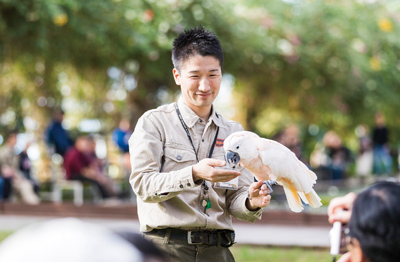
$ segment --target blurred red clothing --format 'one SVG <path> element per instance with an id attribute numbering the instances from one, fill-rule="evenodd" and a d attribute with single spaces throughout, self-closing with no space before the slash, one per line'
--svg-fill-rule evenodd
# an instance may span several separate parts
<path id="1" fill-rule="evenodd" d="M 90 166 L 91 161 L 90 157 L 86 154 L 81 152 L 74 147 L 70 147 L 72 148 L 68 149 L 64 157 L 64 167 L 66 172 L 66 176 L 68 180 L 71 180 L 78 179 L 78 177 L 82 176 L 82 170 L 85 168 Z"/>

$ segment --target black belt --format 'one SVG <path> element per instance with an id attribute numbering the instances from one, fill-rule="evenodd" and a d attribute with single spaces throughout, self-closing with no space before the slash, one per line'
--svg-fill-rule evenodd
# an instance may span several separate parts
<path id="1" fill-rule="evenodd" d="M 150 235 L 155 235 L 159 236 L 164 237 L 166 236 L 168 231 L 172 232 L 171 233 L 169 238 L 171 239 L 188 241 L 186 242 L 190 245 L 216 245 L 216 246 L 220 245 L 224 247 L 229 247 L 233 245 L 235 240 L 235 234 L 233 231 L 227 230 L 203 231 L 189 231 L 177 229 L 153 229 L 152 231 L 144 233 Z"/>

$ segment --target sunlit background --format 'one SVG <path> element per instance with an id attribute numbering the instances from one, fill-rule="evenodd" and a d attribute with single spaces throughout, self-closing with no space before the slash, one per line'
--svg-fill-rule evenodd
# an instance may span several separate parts
<path id="1" fill-rule="evenodd" d="M 323 137 L 330 130 L 335 131 L 350 150 L 354 160 L 359 152 L 359 138 L 370 135 L 374 124 L 374 113 L 383 112 L 390 135 L 390 151 L 394 162 L 392 175 L 398 174 L 398 155 L 400 148 L 400 3 L 396 0 L 279 0 L 272 1 L 254 0 L 164 0 L 76 0 L 14 1 L 0 0 L 0 145 L 4 143 L 8 129 L 20 129 L 16 151 L 21 152 L 29 143 L 28 156 L 32 161 L 37 179 L 44 183 L 52 178 L 52 166 L 62 164 L 62 158 L 52 156 L 44 140 L 44 134 L 54 110 L 61 107 L 65 112 L 63 126 L 74 138 L 80 134 L 90 134 L 96 139 L 96 156 L 107 161 L 107 171 L 111 178 L 125 180 L 128 176 L 121 166 L 118 150 L 111 140 L 111 133 L 123 118 L 129 119 L 133 127 L 138 119 L 145 111 L 176 100 L 181 92 L 173 81 L 171 55 L 172 40 L 182 31 L 193 26 L 202 25 L 216 33 L 221 41 L 224 52 L 223 78 L 220 94 L 214 105 L 222 114 L 241 123 L 246 130 L 251 130 L 266 138 L 277 138 L 286 128 L 294 125 L 302 148 L 301 155 L 306 163 L 310 163 L 310 156 L 321 146 Z M 346 169 L 346 178 L 358 178 L 354 161 Z M 327 187 L 328 198 L 340 194 L 338 187 Z"/>
<path id="2" fill-rule="evenodd" d="M 179 90 L 172 81 L 170 54 L 172 40 L 182 30 L 201 24 L 212 30 L 220 37 L 225 54 L 223 85 L 216 106 L 225 115 L 238 121 L 248 129 L 270 138 L 292 123 L 298 125 L 307 159 L 326 131 L 335 130 L 354 153 L 358 150 L 358 127 L 363 124 L 372 128 L 374 112 L 380 111 L 385 114 L 391 134 L 392 151 L 396 152 L 400 139 L 398 110 L 400 106 L 399 15 L 399 1 L 303 1 L 299 0 L 271 1 L 194 1 L 190 0 L 148 1 L 105 0 L 84 2 L 69 0 L 65 1 L 34 1 L 27 3 L 0 1 L 0 96 L 0 144 L 7 129 L 16 128 L 27 134 L 20 137 L 26 141 L 33 141 L 29 155 L 34 160 L 45 158 L 42 136 L 54 107 L 61 107 L 66 113 L 63 126 L 73 133 L 98 133 L 104 141 L 102 146 L 107 147 L 109 135 L 122 117 L 129 118 L 133 125 L 143 112 L 156 106 L 176 100 Z M 108 155 L 104 150 L 98 150 L 102 159 Z"/>

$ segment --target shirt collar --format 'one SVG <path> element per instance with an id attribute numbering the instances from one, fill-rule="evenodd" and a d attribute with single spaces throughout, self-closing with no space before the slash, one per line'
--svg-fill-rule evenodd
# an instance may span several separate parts
<path id="1" fill-rule="evenodd" d="M 200 118 L 192 109 L 185 104 L 182 97 L 180 97 L 178 101 L 178 106 L 186 125 L 190 128 L 192 128 Z M 224 126 L 222 119 L 222 116 L 217 112 L 215 110 L 214 106 L 212 106 L 212 112 L 210 116 L 209 120 L 213 121 L 217 126 Z"/>
<path id="2" fill-rule="evenodd" d="M 215 123 L 218 127 L 222 127 L 225 126 L 222 120 L 222 118 L 221 114 L 220 114 L 216 111 L 214 106 L 212 106 L 212 112 L 210 116 L 210 120 L 214 122 L 214 125 Z"/>

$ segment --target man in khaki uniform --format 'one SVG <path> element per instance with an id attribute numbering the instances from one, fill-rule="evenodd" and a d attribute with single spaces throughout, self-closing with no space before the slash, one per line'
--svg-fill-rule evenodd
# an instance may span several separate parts
<path id="1" fill-rule="evenodd" d="M 228 248 L 235 242 L 231 216 L 252 222 L 261 218 L 262 208 L 268 205 L 270 201 L 268 191 L 261 181 L 253 183 L 253 176 L 247 171 L 240 168 L 236 171 L 218 168 L 225 165 L 223 145 L 224 139 L 233 132 L 244 130 L 239 123 L 227 120 L 215 110 L 212 104 L 219 92 L 222 76 L 223 53 L 218 38 L 212 33 L 201 27 L 197 27 L 181 33 L 175 40 L 172 55 L 174 65 L 173 74 L 176 84 L 181 87 L 182 95 L 177 103 L 168 104 L 147 112 L 139 119 L 134 132 L 129 141 L 132 170 L 130 182 L 137 198 L 140 227 L 146 238 L 150 239 L 168 253 L 172 261 L 235 261 Z M 236 191 L 218 187 L 216 182 L 227 182 L 239 176 L 239 181 Z"/>

